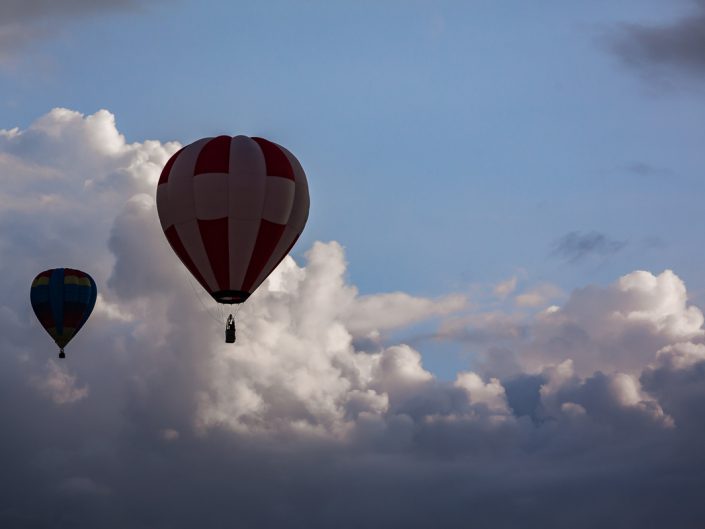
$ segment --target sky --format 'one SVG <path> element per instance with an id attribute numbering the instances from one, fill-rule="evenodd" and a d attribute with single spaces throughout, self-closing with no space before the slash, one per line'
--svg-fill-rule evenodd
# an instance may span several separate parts
<path id="1" fill-rule="evenodd" d="M 700 497 L 705 485 L 705 278 L 702 273 L 705 224 L 701 205 L 705 190 L 705 1 L 622 0 L 614 2 L 366 1 L 272 1 L 4 0 L 0 5 L 0 314 L 0 526 L 13 528 L 348 527 L 509 527 L 702 528 L 705 511 Z M 312 201 L 307 227 L 291 254 L 238 312 L 238 344 L 224 344 L 215 308 L 173 253 L 160 228 L 155 202 L 156 182 L 167 159 L 183 145 L 216 134 L 263 136 L 290 149 L 306 169 Z M 99 296 L 94 312 L 61 361 L 29 306 L 28 288 L 38 271 L 63 266 L 81 268 L 97 281 Z"/>

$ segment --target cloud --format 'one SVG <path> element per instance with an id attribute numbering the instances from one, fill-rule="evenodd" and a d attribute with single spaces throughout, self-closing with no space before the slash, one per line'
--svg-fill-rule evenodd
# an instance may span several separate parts
<path id="1" fill-rule="evenodd" d="M 496 416 L 507 418 L 511 416 L 506 398 L 506 392 L 500 381 L 496 378 L 491 378 L 486 384 L 480 376 L 473 372 L 464 372 L 458 374 L 455 382 L 455 386 L 463 389 L 468 393 L 468 399 L 471 404 L 481 404 L 485 406 L 489 412 Z"/>
<path id="2" fill-rule="evenodd" d="M 4 0 L 0 5 L 0 66 L 11 61 L 19 51 L 24 49 L 34 41 L 56 34 L 64 26 L 79 18 L 83 18 L 97 13 L 122 10 L 135 10 L 139 4 L 138 0 L 64 0 L 60 1 L 44 0 Z"/>
<path id="3" fill-rule="evenodd" d="M 638 379 L 631 375 L 623 373 L 605 374 L 599 371 L 588 377 L 584 378 L 577 376 L 573 369 L 572 360 L 566 360 L 557 365 L 545 368 L 542 374 L 545 382 L 540 388 L 541 404 L 544 413 L 554 416 L 566 412 L 570 416 L 586 416 L 606 422 L 624 420 L 638 420 L 650 425 L 656 422 L 666 429 L 674 426 L 673 419 L 665 413 L 656 400 L 644 392 Z"/>
<path id="4" fill-rule="evenodd" d="M 603 234 L 597 232 L 583 233 L 574 231 L 566 234 L 556 241 L 553 246 L 553 254 L 561 257 L 571 263 L 579 263 L 591 256 L 607 257 L 617 253 L 625 247 L 627 242 L 611 240 Z"/>
<path id="5" fill-rule="evenodd" d="M 685 371 L 705 361 L 705 345 L 700 343 L 682 342 L 667 346 L 658 351 L 656 357 L 656 361 L 648 367 L 652 370 L 662 368 L 672 371 Z"/>
<path id="6" fill-rule="evenodd" d="M 61 493 L 71 496 L 82 496 L 101 495 L 110 493 L 108 489 L 95 483 L 91 478 L 78 476 L 74 476 L 66 479 L 60 483 L 58 488 Z"/>
<path id="7" fill-rule="evenodd" d="M 42 376 L 34 376 L 32 379 L 33 385 L 41 392 L 47 395 L 57 404 L 69 404 L 80 400 L 88 396 L 88 387 L 77 387 L 76 382 L 76 377 L 68 373 L 65 366 L 59 366 L 54 360 L 50 360 L 47 364 L 46 373 Z"/>
<path id="8" fill-rule="evenodd" d="M 402 292 L 380 294 L 358 297 L 350 307 L 344 318 L 346 325 L 355 336 L 368 336 L 383 331 L 407 326 L 412 323 L 428 319 L 434 316 L 443 316 L 460 311 L 467 304 L 464 295 L 450 295 L 434 300 L 415 297 Z"/>
<path id="9" fill-rule="evenodd" d="M 704 416 L 702 402 L 705 395 L 705 348 L 702 343 L 692 343 L 684 342 L 664 347 L 658 353 L 656 359 L 645 368 L 641 375 L 640 381 L 643 387 L 660 402 L 663 407 L 674 418 L 675 426 L 685 433 L 680 441 L 683 450 L 694 449 L 696 441 L 702 438 L 705 428 L 703 421 Z"/>
<path id="10" fill-rule="evenodd" d="M 0 15 L 6 23 L 33 20 L 56 16 L 69 16 L 79 14 L 84 14 L 96 10 L 135 6 L 136 0 L 64 0 L 57 2 L 50 0 L 34 0 L 30 1 L 20 0 L 4 0 L 0 9 Z"/>
<path id="11" fill-rule="evenodd" d="M 475 527 L 587 527 L 696 526 L 705 514 L 699 495 L 705 462 L 699 448 L 705 440 L 702 312 L 688 302 L 687 288 L 674 272 L 633 272 L 606 286 L 590 285 L 572 292 L 560 306 L 507 313 L 473 304 L 455 293 L 431 299 L 400 292 L 361 294 L 348 280 L 344 247 L 336 242 L 314 242 L 300 264 L 289 257 L 238 312 L 238 344 L 225 344 L 214 306 L 203 306 L 158 227 L 153 195 L 160 167 L 180 145 L 150 141 L 129 143 L 119 132 L 113 115 L 104 110 L 88 116 L 56 108 L 26 129 L 0 131 L 0 170 L 5 200 L 17 207 L 0 209 L 0 251 L 5 263 L 0 280 L 0 459 L 5 479 L 0 480 L 0 526 L 49 527 L 71 522 L 72 527 L 301 527 L 457 527 L 471 519 Z M 28 307 L 27 288 L 36 271 L 65 263 L 87 270 L 96 278 L 101 296 L 93 315 L 67 350 L 67 361 L 52 360 L 57 352 Z M 435 345 L 424 351 L 391 339 L 358 340 L 420 324 L 437 327 L 437 337 L 474 347 L 487 361 L 472 363 L 449 380 L 439 379 L 423 364 Z M 42 207 L 39 195 L 55 197 Z"/>
<path id="12" fill-rule="evenodd" d="M 518 280 L 517 276 L 512 276 L 512 277 L 495 285 L 493 291 L 494 295 L 500 299 L 504 299 L 515 290 L 517 286 Z"/>
<path id="13" fill-rule="evenodd" d="M 682 72 L 700 76 L 705 74 L 705 3 L 698 1 L 691 13 L 673 22 L 659 25 L 649 25 L 625 23 L 610 33 L 608 39 L 609 48 L 628 66 L 650 76 L 671 71 Z"/>
<path id="14" fill-rule="evenodd" d="M 33 42 L 43 37 L 46 33 L 38 28 L 26 27 L 18 23 L 0 23 L 0 67 L 11 64 L 18 51 L 25 49 Z"/>
<path id="15" fill-rule="evenodd" d="M 581 373 L 587 374 L 596 370 L 638 373 L 655 355 L 657 351 L 669 344 L 703 339 L 703 314 L 699 308 L 689 304 L 685 284 L 669 269 L 658 275 L 639 270 L 626 275 L 613 284 L 606 287 L 590 286 L 574 291 L 563 306 L 539 314 L 530 332 L 532 339 L 526 344 L 520 344 L 527 368 L 536 368 L 544 364 L 571 358 Z"/>
<path id="16" fill-rule="evenodd" d="M 623 169 L 635 175 L 642 177 L 668 177 L 673 176 L 673 172 L 669 169 L 655 166 L 641 161 L 636 161 L 622 166 Z"/>
<path id="17" fill-rule="evenodd" d="M 512 342 L 526 335 L 527 331 L 525 315 L 521 314 L 509 314 L 499 311 L 484 311 L 482 312 L 472 313 L 449 317 L 442 321 L 436 333 L 437 338 L 481 344 L 492 344 L 496 345 L 506 341 Z"/>
<path id="18" fill-rule="evenodd" d="M 563 294 L 560 288 L 550 283 L 543 283 L 515 297 L 515 304 L 519 307 L 539 307 L 547 304 L 550 300 L 555 299 Z"/>

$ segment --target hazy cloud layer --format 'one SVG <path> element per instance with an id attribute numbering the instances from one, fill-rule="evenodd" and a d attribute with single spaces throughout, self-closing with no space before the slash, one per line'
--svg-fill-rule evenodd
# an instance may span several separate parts
<path id="1" fill-rule="evenodd" d="M 484 310 L 456 294 L 429 300 L 401 292 L 361 296 L 346 279 L 345 249 L 337 242 L 314 243 L 302 264 L 288 258 L 238 313 L 238 344 L 224 345 L 221 327 L 201 305 L 182 266 L 163 239 L 152 198 L 160 167 L 179 144 L 127 143 L 107 110 L 88 116 L 57 108 L 24 130 L 0 130 L 0 173 L 3 179 L 0 214 L 0 253 L 3 257 L 0 310 L 0 465 L 0 527 L 184 528 L 189 527 L 494 527 L 697 527 L 705 515 L 700 493 L 704 485 L 705 352 L 702 311 L 688 303 L 687 288 L 674 272 L 633 272 L 606 286 L 589 286 L 572 292 L 561 306 L 545 306 L 557 293 L 544 284 L 526 288 L 538 296 L 529 303 L 514 298 L 515 313 Z M 28 307 L 28 284 L 39 269 L 64 265 L 77 266 L 92 274 L 102 292 L 94 314 L 61 361 Z M 477 361 L 446 383 L 425 369 L 420 351 L 388 338 L 411 324 L 436 320 L 436 338 L 476 345 Z M 514 295 L 515 283 L 499 289 L 502 297 Z"/>
<path id="2" fill-rule="evenodd" d="M 675 21 L 660 25 L 646 25 L 626 23 L 611 33 L 608 40 L 612 50 L 628 65 L 635 68 L 648 75 L 654 74 L 665 68 L 668 71 L 681 71 L 701 76 L 705 73 L 705 1 L 692 2 L 691 12 Z"/>

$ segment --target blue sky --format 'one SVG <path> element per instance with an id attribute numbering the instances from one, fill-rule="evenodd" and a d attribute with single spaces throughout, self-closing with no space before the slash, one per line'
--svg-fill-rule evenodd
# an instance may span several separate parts
<path id="1" fill-rule="evenodd" d="M 703 274 L 705 167 L 705 2 L 698 0 L 540 1 L 273 1 L 3 0 L 0 6 L 0 295 L 0 469 L 0 526 L 143 528 L 231 527 L 234 517 L 245 527 L 492 527 L 590 528 L 701 527 L 705 423 L 705 278 Z M 222 328 L 203 308 L 184 269 L 164 240 L 153 201 L 160 168 L 179 145 L 217 134 L 261 135 L 291 149 L 307 172 L 311 197 L 310 220 L 292 255 L 241 309 L 236 346 L 222 344 Z M 60 361 L 27 304 L 28 283 L 44 267 L 81 267 L 95 277 L 100 295 L 93 314 Z"/>
<path id="2" fill-rule="evenodd" d="M 664 22 L 692 9 L 687 2 L 617 2 L 586 6 L 553 2 L 536 4 L 481 2 L 312 2 L 226 3 L 153 2 L 123 10 L 49 17 L 44 23 L 54 33 L 18 52 L 1 76 L 3 127 L 25 126 L 52 107 L 62 106 L 90 114 L 103 107 L 113 112 L 128 141 L 154 139 L 187 142 L 206 135 L 243 133 L 274 138 L 297 154 L 310 175 L 313 201 L 311 219 L 298 253 L 315 240 L 339 240 L 348 250 L 351 275 L 363 292 L 398 289 L 433 296 L 470 284 L 500 282 L 523 268 L 531 281 L 551 280 L 567 290 L 587 281 L 605 283 L 637 267 L 655 271 L 674 267 L 697 293 L 705 287 L 698 262 L 701 226 L 689 221 L 699 215 L 704 155 L 700 147 L 705 113 L 701 87 L 685 85 L 676 75 L 675 88 L 655 88 L 628 69 L 608 46 L 608 33 L 624 23 Z M 603 233 L 610 240 L 627 242 L 623 250 L 607 258 L 568 265 L 551 256 L 552 244 L 571 231 Z"/>

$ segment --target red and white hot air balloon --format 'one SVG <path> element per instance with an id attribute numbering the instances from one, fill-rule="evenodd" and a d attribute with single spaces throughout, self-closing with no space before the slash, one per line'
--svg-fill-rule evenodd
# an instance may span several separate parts
<path id="1" fill-rule="evenodd" d="M 205 290 L 219 303 L 236 304 L 244 302 L 287 255 L 304 229 L 309 213 L 309 196 L 306 176 L 299 162 L 288 150 L 263 138 L 240 136 L 219 136 L 198 140 L 175 153 L 166 164 L 161 174 L 157 189 L 157 208 L 162 228 L 173 250 Z"/>

